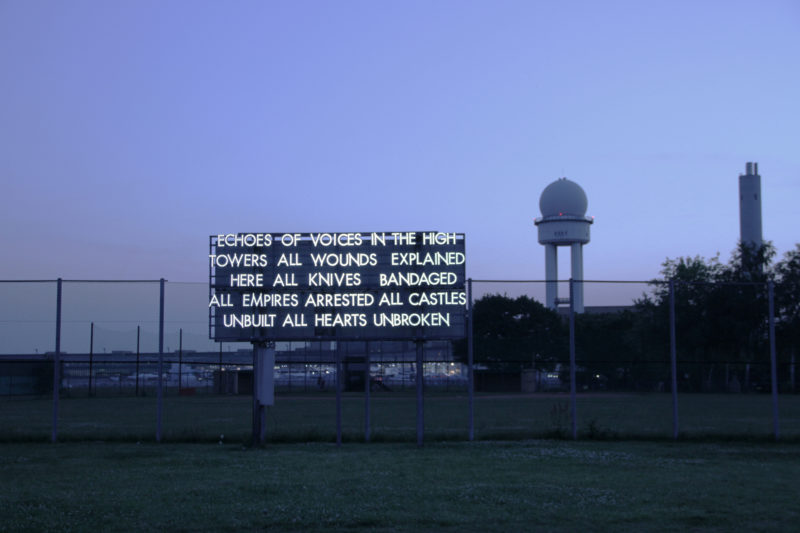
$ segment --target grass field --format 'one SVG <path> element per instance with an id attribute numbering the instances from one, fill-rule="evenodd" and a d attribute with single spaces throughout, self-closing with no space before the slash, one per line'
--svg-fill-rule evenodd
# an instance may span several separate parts
<path id="1" fill-rule="evenodd" d="M 797 481 L 800 477 L 800 447 L 796 444 L 732 442 L 718 443 L 619 442 L 532 440 L 528 441 L 440 442 L 419 449 L 411 443 L 351 444 L 338 448 L 330 443 L 276 444 L 254 449 L 232 444 L 76 443 L 0 443 L 0 531 L 141 531 L 240 531 L 263 530 L 298 531 L 637 531 L 796 531 L 800 515 L 797 499 Z"/>
<path id="2" fill-rule="evenodd" d="M 579 395 L 577 408 L 579 437 L 597 440 L 670 440 L 672 435 L 671 395 L 652 393 L 643 395 L 625 394 Z M 681 394 L 679 398 L 681 439 L 690 440 L 770 440 L 772 436 L 771 396 L 764 394 Z M 59 439 L 65 441 L 91 440 L 145 442 L 155 440 L 156 399 L 149 397 L 73 397 L 60 399 Z M 477 395 L 475 401 L 475 438 L 481 440 L 511 440 L 566 437 L 570 427 L 568 395 Z M 251 398 L 246 396 L 205 396 L 183 397 L 168 395 L 164 398 L 162 434 L 166 442 L 217 442 L 223 434 L 223 442 L 244 443 L 249 440 L 251 429 Z M 267 415 L 267 436 L 271 442 L 332 442 L 336 436 L 334 394 L 279 395 Z M 52 399 L 45 397 L 0 397 L 0 442 L 46 441 L 50 439 L 52 419 Z M 374 441 L 415 442 L 416 407 L 414 393 L 394 393 L 373 394 L 371 401 L 371 436 Z M 426 441 L 467 440 L 468 408 L 466 395 L 433 393 L 425 397 L 425 421 Z M 345 441 L 363 441 L 365 401 L 362 394 L 345 394 L 343 398 L 343 433 Z M 800 442 L 800 395 L 780 396 L 781 440 Z"/>

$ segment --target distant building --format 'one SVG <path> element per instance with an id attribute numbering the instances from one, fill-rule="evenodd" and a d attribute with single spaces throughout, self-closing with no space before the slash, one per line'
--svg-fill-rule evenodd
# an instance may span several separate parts
<path id="1" fill-rule="evenodd" d="M 626 311 L 635 311 L 635 305 L 618 305 L 614 306 L 584 306 L 584 314 L 601 314 L 620 313 Z M 567 316 L 569 313 L 569 309 L 565 307 L 557 309 L 560 316 Z"/>

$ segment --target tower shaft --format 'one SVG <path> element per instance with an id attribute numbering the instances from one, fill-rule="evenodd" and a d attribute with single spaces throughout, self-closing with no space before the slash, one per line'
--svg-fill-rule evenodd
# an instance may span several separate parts
<path id="1" fill-rule="evenodd" d="M 576 282 L 573 288 L 573 307 L 576 313 L 584 313 L 583 295 L 584 297 L 583 268 L 582 244 L 578 242 L 571 244 L 571 277 Z"/>
<path id="2" fill-rule="evenodd" d="M 761 178 L 758 172 L 758 164 L 747 162 L 746 167 L 746 173 L 739 176 L 740 212 L 740 241 L 758 250 L 763 245 L 762 222 L 761 193 Z"/>
<path id="3" fill-rule="evenodd" d="M 560 302 L 558 296 L 558 271 L 557 267 L 558 259 L 558 247 L 554 244 L 545 244 L 545 294 L 546 306 L 551 309 L 557 309 Z M 580 313 L 584 313 L 583 282 L 583 268 L 582 243 L 570 243 L 571 257 L 571 273 L 570 277 L 577 282 L 573 288 L 573 303 L 575 312 Z"/>
<path id="4" fill-rule="evenodd" d="M 557 283 L 558 274 L 557 263 L 557 255 L 558 253 L 556 244 L 545 244 L 545 271 L 546 287 L 545 294 L 547 308 L 555 309 L 557 306 L 558 288 Z"/>

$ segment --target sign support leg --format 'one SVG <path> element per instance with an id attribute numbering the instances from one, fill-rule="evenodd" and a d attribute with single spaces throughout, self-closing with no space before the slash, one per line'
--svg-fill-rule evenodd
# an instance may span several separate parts
<path id="1" fill-rule="evenodd" d="M 253 342 L 253 378 L 252 439 L 255 447 L 266 442 L 266 406 L 274 405 L 274 374 L 275 352 L 273 343 L 259 341 L 261 342 Z"/>

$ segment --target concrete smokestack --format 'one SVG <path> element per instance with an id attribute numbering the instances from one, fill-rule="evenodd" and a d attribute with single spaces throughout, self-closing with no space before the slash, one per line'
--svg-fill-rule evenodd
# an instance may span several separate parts
<path id="1" fill-rule="evenodd" d="M 758 163 L 746 162 L 746 174 L 739 176 L 740 212 L 740 241 L 758 250 L 763 245 L 762 228 L 761 187 L 761 178 L 758 172 Z"/>

